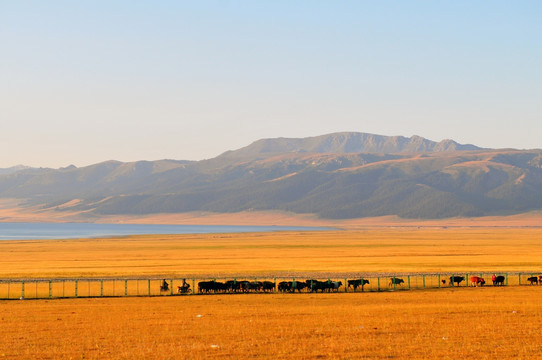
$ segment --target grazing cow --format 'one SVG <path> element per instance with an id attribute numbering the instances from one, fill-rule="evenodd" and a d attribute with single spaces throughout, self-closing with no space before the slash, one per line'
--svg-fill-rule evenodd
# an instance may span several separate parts
<path id="1" fill-rule="evenodd" d="M 312 279 L 310 280 L 306 280 L 305 283 L 308 289 L 312 292 L 318 292 L 318 290 L 322 291 L 323 292 L 326 286 L 325 287 L 326 284 L 325 283 L 318 280 Z"/>
<path id="2" fill-rule="evenodd" d="M 204 293 L 202 292 L 208 293 L 212 291 L 216 293 L 218 291 L 223 291 L 227 290 L 227 287 L 225 283 L 223 283 L 215 281 L 202 281 L 198 283 L 199 294 L 200 293 Z"/>
<path id="3" fill-rule="evenodd" d="M 240 284 L 241 290 L 246 293 L 247 292 L 255 291 L 256 292 L 260 291 L 263 286 L 263 283 L 258 281 L 241 281 Z"/>
<path id="4" fill-rule="evenodd" d="M 485 284 L 485 280 L 482 278 L 477 276 L 473 276 L 469 279 L 472 286 L 479 286 L 477 285 L 483 286 Z"/>
<path id="5" fill-rule="evenodd" d="M 203 293 L 203 292 L 207 293 L 214 290 L 214 281 L 200 281 L 202 282 L 198 282 L 198 289 L 199 293 Z"/>
<path id="6" fill-rule="evenodd" d="M 273 292 L 276 286 L 276 283 L 274 282 L 268 281 L 264 281 L 262 285 L 262 288 L 264 292 Z"/>
<path id="7" fill-rule="evenodd" d="M 330 292 L 335 289 L 336 283 L 329 280 L 325 281 L 321 281 L 312 279 L 310 280 L 306 280 L 304 284 L 304 286 L 312 292 L 316 292 L 320 291 L 323 292 L 325 291 Z M 342 281 L 341 284 L 342 286 Z"/>
<path id="8" fill-rule="evenodd" d="M 280 292 L 284 292 L 288 291 L 289 292 L 295 292 L 296 289 L 299 292 L 303 289 L 307 287 L 305 283 L 296 281 L 283 281 L 278 284 L 278 289 Z"/>
<path id="9" fill-rule="evenodd" d="M 362 291 L 365 284 L 369 284 L 369 280 L 360 278 L 362 279 L 347 280 L 348 288 L 349 288 L 352 286 L 354 288 L 354 292 L 356 291 L 357 287 L 361 286 L 362 289 Z"/>
<path id="10" fill-rule="evenodd" d="M 450 276 L 450 286 L 455 286 L 455 285 L 459 286 L 461 282 L 465 280 L 465 277 L 461 276 Z"/>
<path id="11" fill-rule="evenodd" d="M 340 281 L 334 281 L 330 282 L 330 290 L 333 290 L 334 292 L 338 292 L 338 289 L 342 286 L 342 282 Z"/>
<path id="12" fill-rule="evenodd" d="M 306 289 L 308 288 L 307 284 L 304 282 L 296 282 L 295 289 L 297 289 L 299 293 L 300 292 L 302 291 L 300 290 Z"/>
<path id="13" fill-rule="evenodd" d="M 241 290 L 241 283 L 235 280 L 227 280 L 224 285 L 227 290 L 228 291 L 236 293 Z"/>
<path id="14" fill-rule="evenodd" d="M 493 280 L 493 285 L 496 286 L 504 286 L 505 276 L 499 275 L 500 276 L 496 276 L 494 282 Z"/>
<path id="15" fill-rule="evenodd" d="M 291 282 L 283 281 L 281 282 L 279 282 L 278 287 L 277 286 L 279 292 L 282 292 L 291 291 Z"/>
<path id="16" fill-rule="evenodd" d="M 391 279 L 390 277 L 389 287 L 392 287 L 394 285 L 400 285 L 404 283 L 404 280 L 400 278 L 392 277 Z"/>
<path id="17" fill-rule="evenodd" d="M 531 285 L 535 284 L 538 285 L 539 281 L 539 280 L 536 276 L 532 276 L 527 279 L 527 281 L 529 281 Z"/>

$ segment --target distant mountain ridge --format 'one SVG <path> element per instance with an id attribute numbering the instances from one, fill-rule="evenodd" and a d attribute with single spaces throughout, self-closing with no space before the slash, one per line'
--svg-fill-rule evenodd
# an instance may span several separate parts
<path id="1" fill-rule="evenodd" d="M 30 169 L 30 167 L 22 165 L 18 165 L 7 168 L 0 168 L 0 175 L 5 174 L 9 174 L 17 172 L 23 170 Z"/>
<path id="2" fill-rule="evenodd" d="M 337 133 L 301 139 L 269 139 L 259 140 L 241 149 L 224 153 L 216 158 L 199 161 L 166 160 L 130 162 L 109 161 L 80 168 L 72 166 L 59 169 L 25 169 L 0 175 L 0 198 L 20 199 L 24 206 L 37 205 L 59 211 L 78 211 L 93 217 L 115 214 L 134 214 L 181 213 L 198 211 L 224 213 L 258 210 L 279 210 L 297 213 L 312 213 L 324 218 L 340 219 L 395 215 L 405 218 L 437 218 L 516 214 L 534 210 L 542 210 L 542 150 L 482 149 L 473 145 L 462 145 L 450 140 L 435 142 L 419 137 L 390 137 L 360 133 Z"/>
<path id="3" fill-rule="evenodd" d="M 473 145 L 463 145 L 449 139 L 438 142 L 431 141 L 419 136 L 413 136 L 409 138 L 401 136 L 385 136 L 365 133 L 353 132 L 340 132 L 321 136 L 302 138 L 285 138 L 263 139 L 254 142 L 248 146 L 237 150 L 224 153 L 223 156 L 248 156 L 267 153 L 301 152 L 318 153 L 334 153 L 338 154 L 353 153 L 408 153 L 431 152 L 442 152 L 463 151 L 482 150 L 478 147 Z"/>

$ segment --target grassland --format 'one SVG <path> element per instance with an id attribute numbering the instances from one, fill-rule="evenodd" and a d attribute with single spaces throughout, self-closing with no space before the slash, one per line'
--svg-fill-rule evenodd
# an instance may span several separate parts
<path id="1" fill-rule="evenodd" d="M 469 288 L 385 293 L 229 295 L 152 298 L 79 299 L 0 302 L 0 359 L 249 359 L 476 359 L 542 359 L 542 343 L 538 340 L 542 324 L 542 287 L 525 287 Z"/>
<path id="2" fill-rule="evenodd" d="M 542 271 L 542 228 L 421 228 L 375 229 L 353 231 L 291 232 L 235 234 L 177 235 L 135 236 L 123 238 L 56 240 L 0 241 L 0 278 L 96 277 L 109 276 L 140 276 L 209 277 L 242 275 L 267 276 L 309 276 L 313 274 L 333 274 L 346 275 L 367 272 L 405 272 Z"/>
<path id="3" fill-rule="evenodd" d="M 542 359 L 542 344 L 538 339 L 542 323 L 542 286 L 511 286 L 500 288 L 455 288 L 377 293 L 261 294 L 159 297 L 135 297 L 0 301 L 0 359 L 246 359 L 538 359 Z M 30 241 L 0 241 L 0 278 L 99 277 L 140 277 L 162 275 L 181 277 L 233 276 L 237 274 L 270 275 L 353 274 L 363 272 L 403 272 L 542 271 L 542 228 L 405 228 L 391 229 L 376 229 L 349 231 L 196 235 L 138 236 L 125 238 Z"/>

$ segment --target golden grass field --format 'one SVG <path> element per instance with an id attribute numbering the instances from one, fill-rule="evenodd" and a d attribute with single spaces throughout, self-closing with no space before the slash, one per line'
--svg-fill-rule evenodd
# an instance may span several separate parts
<path id="1" fill-rule="evenodd" d="M 208 296 L 44 300 L 32 301 L 0 301 L 0 359 L 474 359 L 542 359 L 540 332 L 542 325 L 542 287 L 496 287 L 408 291 L 381 293 L 212 295 Z"/>
<path id="2" fill-rule="evenodd" d="M 197 359 L 212 358 L 235 359 L 251 358 L 274 359 L 542 359 L 542 343 L 538 340 L 542 326 L 542 286 L 510 286 L 499 288 L 449 288 L 378 293 L 260 294 L 159 297 L 135 297 L 0 301 L 0 359 Z M 101 277 L 201 277 L 249 275 L 254 276 L 304 276 L 334 274 L 343 275 L 372 272 L 405 272 L 542 271 L 542 228 L 374 228 L 354 231 L 149 236 L 101 239 L 26 241 L 0 241 L 0 278 Z"/>
<path id="3" fill-rule="evenodd" d="M 0 241 L 0 278 L 133 276 L 214 277 L 242 275 L 261 276 L 300 276 L 329 273 L 342 275 L 369 272 L 397 272 L 542 271 L 542 228 L 401 228 L 395 229 L 375 228 L 355 231 L 289 232 L 234 234 L 173 235 L 137 236 L 121 238 L 65 240 Z"/>

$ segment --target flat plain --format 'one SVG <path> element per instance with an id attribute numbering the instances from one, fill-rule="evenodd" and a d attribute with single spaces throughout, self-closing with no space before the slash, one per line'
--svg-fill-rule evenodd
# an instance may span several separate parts
<path id="1" fill-rule="evenodd" d="M 254 294 L 159 297 L 135 297 L 0 301 L 0 359 L 198 359 L 213 358 L 312 359 L 458 359 L 542 359 L 542 346 L 538 338 L 542 323 L 542 286 L 508 286 L 491 288 L 449 288 L 378 293 Z M 0 241 L 0 278 L 6 278 L 186 276 L 271 276 L 310 275 L 407 272 L 532 271 L 542 272 L 542 228 L 408 228 L 379 228 L 351 231 L 195 235 L 139 236 L 123 238 L 27 241 Z"/>
<path id="2" fill-rule="evenodd" d="M 0 278 L 101 277 L 106 276 L 137 277 L 158 276 L 191 277 L 217 277 L 243 275 L 258 276 L 309 276 L 313 274 L 332 274 L 345 275 L 361 273 L 425 272 L 516 271 L 542 271 L 542 228 L 423 228 L 409 227 L 395 229 L 379 228 L 351 231 L 284 232 L 233 234 L 171 235 L 150 235 L 114 238 L 59 240 L 0 241 Z"/>
<path id="3" fill-rule="evenodd" d="M 490 287 L 390 292 L 384 293 L 279 294 L 220 295 L 164 297 L 4 301 L 0 302 L 0 359 L 256 359 L 542 359 L 542 344 L 539 340 L 542 319 L 541 286 L 497 288 Z"/>

